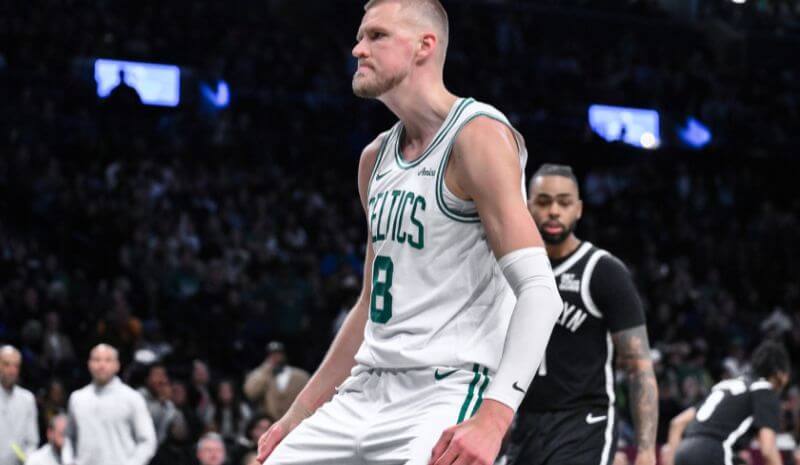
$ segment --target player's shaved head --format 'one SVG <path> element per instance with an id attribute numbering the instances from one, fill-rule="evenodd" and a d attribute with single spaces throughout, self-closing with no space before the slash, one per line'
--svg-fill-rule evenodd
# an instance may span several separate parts
<path id="1" fill-rule="evenodd" d="M 118 361 L 119 355 L 117 349 L 110 345 L 102 343 L 95 346 L 90 352 L 90 356 L 93 356 L 103 354 L 107 354 L 111 355 L 114 359 Z"/>
<path id="2" fill-rule="evenodd" d="M 364 5 L 364 10 L 367 11 L 376 6 L 388 3 L 394 3 L 398 4 L 402 7 L 402 11 L 413 14 L 413 23 L 420 26 L 425 26 L 432 27 L 437 37 L 439 44 L 439 58 L 443 64 L 445 58 L 449 41 L 449 21 L 447 13 L 439 0 L 370 0 Z"/>
<path id="3" fill-rule="evenodd" d="M 118 372 L 120 368 L 119 355 L 117 349 L 107 344 L 99 344 L 91 350 L 88 364 L 90 373 L 92 374 L 93 382 L 98 385 L 104 385 L 111 381 Z"/>
<path id="4" fill-rule="evenodd" d="M 19 376 L 19 371 L 21 363 L 21 354 L 17 349 L 9 345 L 3 345 L 0 349 L 0 385 L 7 390 L 12 388 L 17 381 Z"/>
<path id="5" fill-rule="evenodd" d="M 8 357 L 21 358 L 20 352 L 14 347 L 10 345 L 4 345 L 0 347 L 0 357 Z"/>

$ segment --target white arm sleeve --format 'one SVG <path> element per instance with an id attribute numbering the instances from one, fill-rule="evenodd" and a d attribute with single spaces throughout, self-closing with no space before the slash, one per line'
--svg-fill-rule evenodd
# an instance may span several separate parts
<path id="1" fill-rule="evenodd" d="M 553 272 L 544 248 L 536 247 L 516 250 L 502 257 L 498 262 L 517 299 L 506 336 L 503 353 L 498 369 L 486 392 L 485 397 L 501 402 L 516 411 L 523 400 L 527 391 L 542 360 L 553 328 L 564 306 L 557 289 Z"/>

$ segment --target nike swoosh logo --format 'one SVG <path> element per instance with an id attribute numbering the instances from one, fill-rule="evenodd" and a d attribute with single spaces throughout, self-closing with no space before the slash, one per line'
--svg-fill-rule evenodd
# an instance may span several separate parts
<path id="1" fill-rule="evenodd" d="M 438 368 L 435 371 L 434 375 L 436 380 L 441 380 L 453 374 L 459 370 L 457 369 L 440 374 Z"/>
<path id="2" fill-rule="evenodd" d="M 518 391 L 523 393 L 524 395 L 526 392 L 526 391 L 519 387 L 516 381 L 515 381 L 512 386 L 512 388 Z"/>
<path id="3" fill-rule="evenodd" d="M 586 415 L 586 423 L 589 424 L 593 424 L 601 422 L 606 420 L 607 416 L 602 416 L 594 417 L 591 413 Z"/>
<path id="4" fill-rule="evenodd" d="M 391 169 L 381 174 L 378 174 L 375 179 L 377 181 L 381 179 L 390 173 L 392 171 Z"/>

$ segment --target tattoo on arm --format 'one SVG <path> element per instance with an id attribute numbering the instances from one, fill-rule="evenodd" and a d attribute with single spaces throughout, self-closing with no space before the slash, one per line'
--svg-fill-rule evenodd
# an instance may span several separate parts
<path id="1" fill-rule="evenodd" d="M 617 353 L 617 367 L 627 372 L 627 382 L 633 420 L 639 450 L 655 448 L 658 419 L 658 390 L 656 378 L 653 369 L 647 332 L 644 325 L 613 333 L 614 346 Z"/>

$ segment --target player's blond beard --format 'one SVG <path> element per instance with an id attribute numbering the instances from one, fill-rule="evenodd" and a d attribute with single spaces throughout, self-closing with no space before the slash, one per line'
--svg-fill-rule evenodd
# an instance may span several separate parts
<path id="1" fill-rule="evenodd" d="M 375 78 L 370 80 L 363 78 L 358 81 L 355 74 L 352 81 L 352 88 L 355 95 L 362 98 L 376 98 L 384 94 L 399 85 L 408 74 L 408 71 L 402 71 L 392 76 L 383 78 L 375 74 Z"/>

